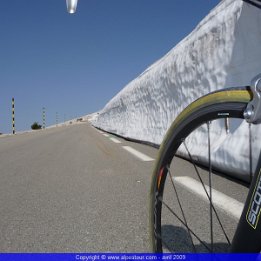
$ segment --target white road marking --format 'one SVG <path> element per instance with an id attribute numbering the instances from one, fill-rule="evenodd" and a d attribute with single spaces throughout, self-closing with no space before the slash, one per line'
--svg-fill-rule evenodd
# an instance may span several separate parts
<path id="1" fill-rule="evenodd" d="M 126 151 L 130 152 L 130 153 L 138 158 L 143 161 L 153 161 L 154 159 L 136 150 L 131 147 L 127 146 L 122 146 Z"/>
<path id="2" fill-rule="evenodd" d="M 109 134 L 104 133 L 102 134 L 106 137 L 109 137 Z"/>
<path id="3" fill-rule="evenodd" d="M 109 139 L 115 143 L 120 144 L 122 142 L 117 139 L 112 137 Z"/>
<path id="4" fill-rule="evenodd" d="M 218 208 L 224 211 L 224 212 L 237 219 L 239 219 L 241 215 L 243 208 L 244 204 L 228 196 L 223 193 L 216 190 L 212 188 L 212 197 L 213 205 Z M 186 176 L 182 177 L 174 177 L 173 180 L 190 191 L 194 193 L 204 200 L 208 202 L 208 198 L 205 192 L 201 183 L 194 179 Z M 209 195 L 209 186 L 205 185 L 206 189 Z"/>

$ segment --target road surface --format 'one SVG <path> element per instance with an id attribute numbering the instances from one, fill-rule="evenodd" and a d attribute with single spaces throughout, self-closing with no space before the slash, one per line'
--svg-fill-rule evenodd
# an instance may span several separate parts
<path id="1" fill-rule="evenodd" d="M 122 252 L 150 252 L 148 229 L 148 198 L 151 175 L 158 150 L 148 146 L 127 141 L 99 131 L 87 123 L 73 125 L 54 128 L 11 136 L 0 137 L 0 235 L 0 252 Z M 183 168 L 182 162 L 179 168 Z M 224 185 L 220 185 L 221 190 Z"/>
<path id="2" fill-rule="evenodd" d="M 148 252 L 148 193 L 153 161 L 143 161 L 121 147 L 134 145 L 123 140 L 119 143 L 111 140 L 86 123 L 64 127 L 0 138 L 0 233 L 0 252 L 91 252 L 100 251 L 123 252 Z M 134 146 L 140 148 L 149 156 L 155 158 L 157 150 L 150 147 L 138 144 Z"/>

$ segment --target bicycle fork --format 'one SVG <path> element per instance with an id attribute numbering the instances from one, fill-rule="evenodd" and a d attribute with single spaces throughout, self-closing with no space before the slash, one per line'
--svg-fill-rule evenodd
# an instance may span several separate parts
<path id="1" fill-rule="evenodd" d="M 261 210 L 261 151 L 255 172 L 250 187 L 246 202 L 238 225 L 233 241 L 232 240 L 231 252 L 238 252 L 242 253 L 244 252 L 253 253 L 260 252 L 261 246 L 261 222 L 260 218 Z M 247 122 L 252 123 L 261 123 L 261 73 L 252 80 L 250 88 L 253 95 L 253 99 L 249 103 L 244 113 L 244 116 Z"/>
<path id="2" fill-rule="evenodd" d="M 261 246 L 261 222 L 260 218 L 261 206 L 261 154 L 260 154 L 257 168 L 252 181 L 250 187 L 246 202 L 235 234 L 233 239 L 231 248 L 231 252 L 244 253 L 255 253 L 260 252 Z"/>

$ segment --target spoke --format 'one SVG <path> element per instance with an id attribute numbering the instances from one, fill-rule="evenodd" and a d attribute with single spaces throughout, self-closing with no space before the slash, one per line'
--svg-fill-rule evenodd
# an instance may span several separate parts
<path id="1" fill-rule="evenodd" d="M 184 139 L 183 143 L 187 152 L 191 162 L 192 162 L 193 165 L 198 178 L 199 178 L 200 181 L 206 194 L 206 197 L 207 195 L 209 202 L 210 200 L 209 195 L 203 182 L 203 180 L 202 180 L 196 165 L 195 161 L 193 159 L 191 154 L 188 149 L 187 145 L 186 144 Z M 212 208 L 217 218 L 219 224 L 229 245 L 231 245 L 231 243 L 223 226 L 220 219 L 214 206 L 211 201 L 210 203 L 212 206 Z"/>
<path id="2" fill-rule="evenodd" d="M 207 122 L 208 136 L 208 148 L 209 166 L 209 189 L 210 207 L 210 231 L 211 249 L 212 254 L 213 252 L 213 210 L 212 205 L 213 207 L 212 198 L 212 169 L 211 152 L 211 148 L 210 131 L 210 122 Z"/>
<path id="3" fill-rule="evenodd" d="M 160 200 L 165 207 L 181 222 L 184 226 L 186 226 L 185 222 L 167 205 L 163 200 L 162 197 L 159 197 L 158 200 Z M 203 245 L 210 251 L 212 250 L 206 245 L 206 243 L 201 240 L 188 226 L 187 228 L 194 237 Z"/>
<path id="4" fill-rule="evenodd" d="M 171 174 L 169 166 L 167 167 L 169 176 L 174 190 L 177 198 L 180 209 L 181 210 L 184 221 L 186 227 L 191 241 L 193 248 L 194 252 L 196 252 L 196 249 L 191 235 L 187 222 L 185 215 L 185 214 L 181 205 L 181 204 L 178 193 L 177 192 L 176 186 L 175 186 L 172 175 Z"/>
<path id="5" fill-rule="evenodd" d="M 249 123 L 249 166 L 250 170 L 249 168 L 250 174 L 250 183 L 252 182 L 253 176 L 253 172 L 252 168 L 253 170 L 252 165 L 253 167 L 252 162 L 252 136 L 251 127 L 251 123 Z"/>
<path id="6" fill-rule="evenodd" d="M 229 118 L 225 118 L 225 125 L 226 133 L 229 134 L 230 132 L 230 123 Z"/>

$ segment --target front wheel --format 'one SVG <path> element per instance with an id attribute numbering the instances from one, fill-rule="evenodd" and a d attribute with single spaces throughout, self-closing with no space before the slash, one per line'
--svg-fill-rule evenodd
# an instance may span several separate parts
<path id="1" fill-rule="evenodd" d="M 150 225 L 151 243 L 153 252 L 229 252 L 243 209 L 249 189 L 249 182 L 242 182 L 234 179 L 233 171 L 237 166 L 235 159 L 231 156 L 236 148 L 234 138 L 238 125 L 245 124 L 248 129 L 247 123 L 243 123 L 243 113 L 248 103 L 251 99 L 251 93 L 245 89 L 234 89 L 213 93 L 203 97 L 191 104 L 179 115 L 170 128 L 165 137 L 160 148 L 152 179 L 150 195 Z M 244 145 L 247 155 L 251 155 L 251 140 L 246 134 L 246 140 L 237 141 Z M 243 166 L 249 171 L 249 175 L 245 176 L 246 180 L 251 178 L 253 161 L 250 157 L 248 163 Z M 228 171 L 233 176 L 223 174 Z"/>

